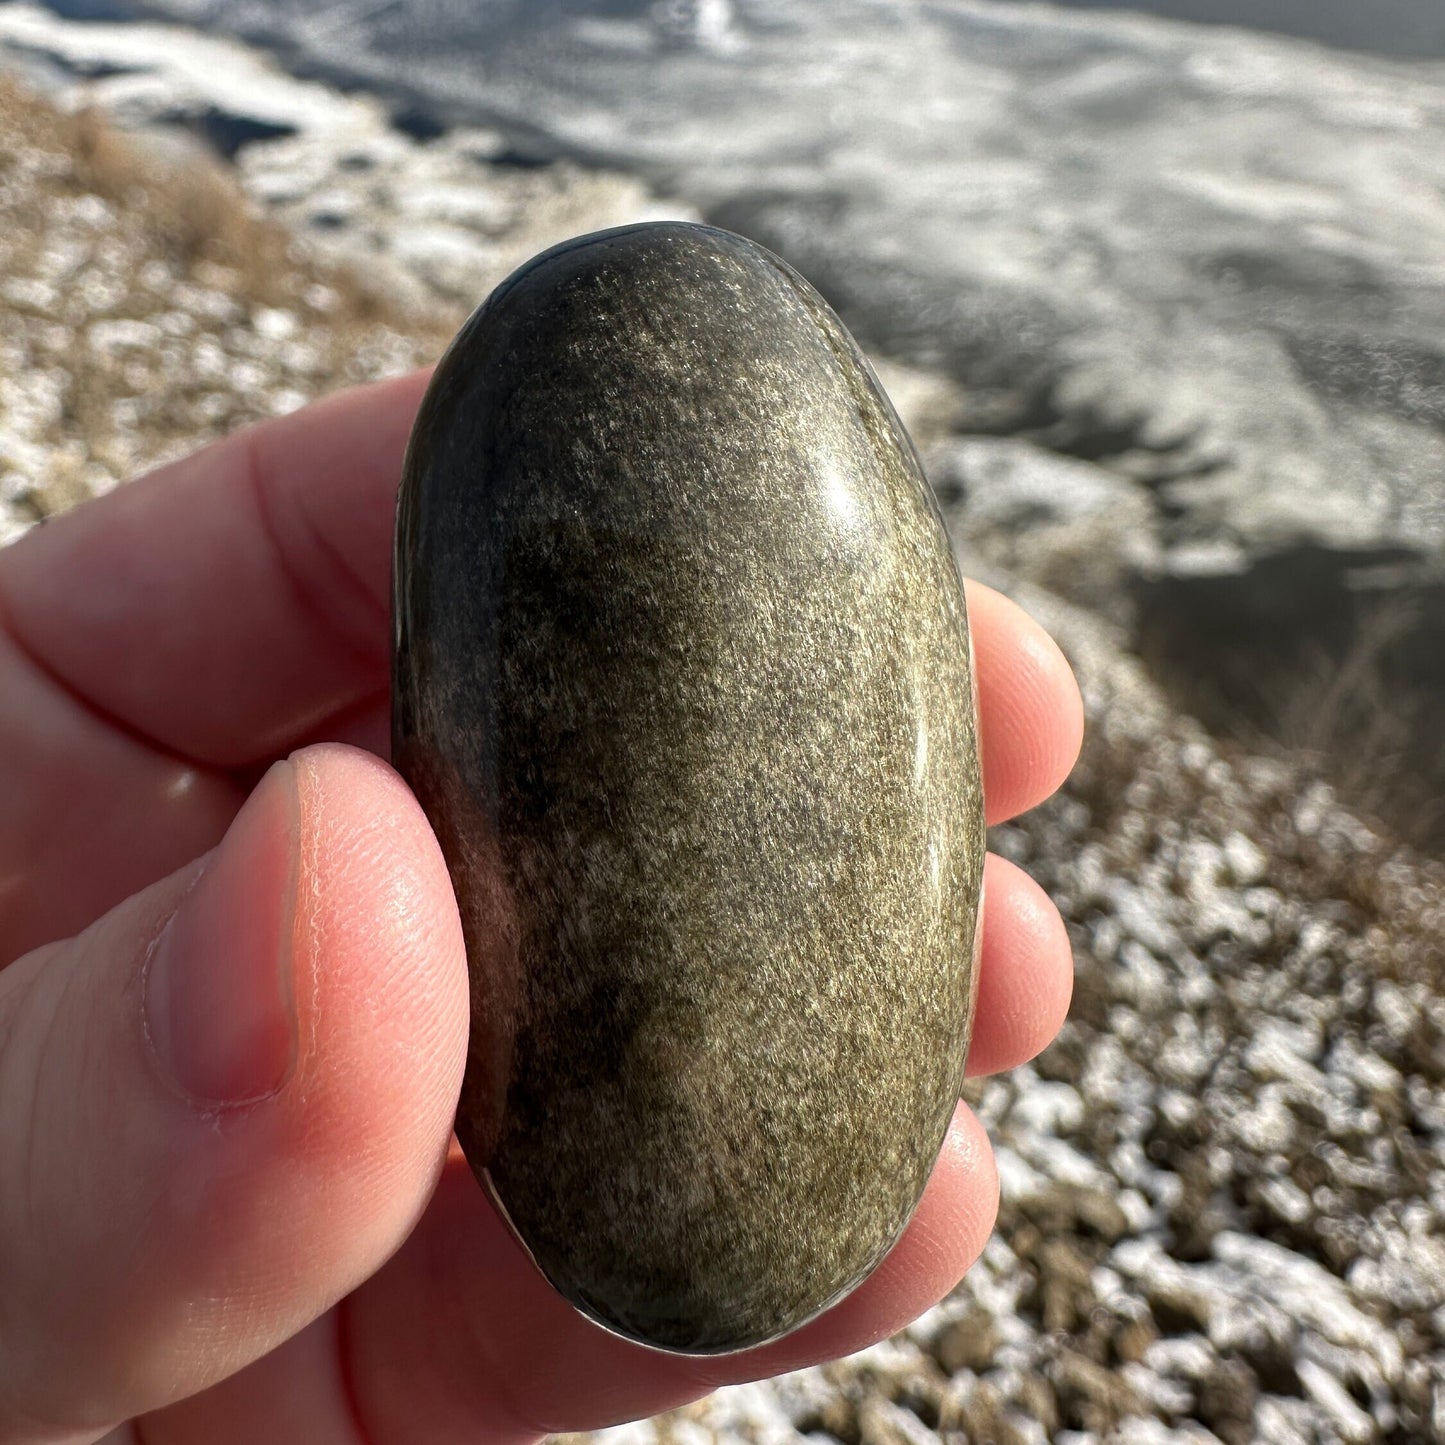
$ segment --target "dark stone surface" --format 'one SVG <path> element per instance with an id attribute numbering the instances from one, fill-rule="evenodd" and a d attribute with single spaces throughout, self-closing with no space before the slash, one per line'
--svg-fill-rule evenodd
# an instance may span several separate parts
<path id="1" fill-rule="evenodd" d="M 564 1295 L 611 1329 L 665 1348 L 715 1353 L 770 1339 L 816 1314 L 875 1267 L 914 1211 L 960 1091 L 976 981 L 976 922 L 984 839 L 966 615 L 949 542 L 907 436 L 840 322 L 806 283 L 759 246 L 711 228 L 669 223 L 605 232 L 557 247 L 514 274 L 466 324 L 435 376 L 412 437 L 398 515 L 394 756 L 439 832 L 461 903 L 473 980 L 473 1033 L 457 1134 L 539 1265 Z"/>

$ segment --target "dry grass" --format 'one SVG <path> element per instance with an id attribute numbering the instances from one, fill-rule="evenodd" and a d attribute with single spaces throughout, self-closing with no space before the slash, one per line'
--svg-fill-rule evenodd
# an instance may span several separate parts
<path id="1" fill-rule="evenodd" d="M 297 264 L 316 272 L 338 296 L 331 318 L 335 323 L 338 311 L 354 325 L 388 324 L 404 329 L 448 322 L 439 312 L 433 317 L 401 310 L 393 298 L 353 267 L 336 265 L 300 248 L 291 232 L 260 215 L 231 172 L 198 153 L 176 160 L 152 153 L 115 129 L 101 112 L 90 106 L 73 116 L 52 114 L 64 149 L 73 158 L 75 183 L 130 214 L 143 216 L 160 252 L 187 269 L 208 261 L 233 273 L 236 292 L 262 305 L 281 306 L 294 301 Z"/>
<path id="2" fill-rule="evenodd" d="M 352 267 L 318 255 L 255 210 L 226 170 L 201 155 L 172 153 L 119 133 L 93 110 L 70 116 L 0 75 L 0 499 L 9 504 L 10 527 L 56 512 L 145 468 L 252 420 L 292 409 L 335 387 L 402 371 L 437 356 L 461 318 L 453 310 L 406 310 Z"/>
<path id="3" fill-rule="evenodd" d="M 1429 616 L 1444 600 L 1437 594 L 1403 592 L 1355 604 L 1348 615 L 1330 619 L 1314 642 L 1283 642 L 1266 632 L 1251 637 L 1239 632 L 1216 635 L 1202 629 L 1183 638 L 1144 638 L 1143 661 L 1181 707 L 1251 754 L 1276 758 L 1304 776 L 1327 782 L 1347 805 L 1399 839 L 1437 857 L 1445 857 L 1445 750 L 1440 741 L 1445 689 L 1438 653 L 1439 619 Z"/>
<path id="4" fill-rule="evenodd" d="M 1331 779 L 1354 808 L 1383 821 L 1409 841 L 1438 852 L 1445 851 L 1445 750 L 1440 746 L 1442 696 L 1413 677 L 1400 661 L 1401 653 L 1419 633 L 1425 604 L 1421 599 L 1401 596 L 1385 599 L 1362 611 L 1348 646 L 1338 658 L 1321 649 L 1302 659 L 1292 687 L 1277 707 L 1276 743 Z"/>

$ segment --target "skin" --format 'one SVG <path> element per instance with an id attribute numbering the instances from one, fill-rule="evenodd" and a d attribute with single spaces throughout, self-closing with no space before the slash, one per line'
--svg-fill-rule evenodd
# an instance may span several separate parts
<path id="1" fill-rule="evenodd" d="M 36 530 L 0 555 L 0 991 L 0 1443 L 76 1441 L 398 1445 L 524 1440 L 655 1413 L 732 1383 L 840 1356 L 893 1333 L 947 1292 L 981 1251 L 996 1214 L 997 1180 L 984 1132 L 960 1105 L 914 1222 L 881 1267 L 831 1312 L 777 1344 L 707 1360 L 658 1355 L 609 1335 L 576 1314 L 535 1274 L 473 1180 L 450 1137 L 465 1051 L 468 999 L 460 927 L 439 848 L 412 796 L 387 764 L 390 543 L 402 448 L 426 379 L 418 375 L 349 393 L 229 439 Z M 147 955 L 172 914 L 180 956 L 225 990 L 268 966 L 276 938 L 266 927 L 284 890 L 297 901 L 295 1035 L 283 1084 L 248 1104 L 202 1107 L 169 1083 L 144 1020 Z M 997 823 L 1047 798 L 1073 766 L 1083 729 L 1079 692 L 1058 648 L 1023 612 L 994 592 L 971 585 L 987 815 Z M 1023 872 L 990 857 L 972 1074 L 1014 1067 L 1048 1045 L 1068 1008 L 1072 964 L 1059 914 Z"/>

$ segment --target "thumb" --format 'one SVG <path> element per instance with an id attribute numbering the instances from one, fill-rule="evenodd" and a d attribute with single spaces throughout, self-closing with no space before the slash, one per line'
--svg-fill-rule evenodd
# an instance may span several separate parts
<path id="1" fill-rule="evenodd" d="M 420 809 L 398 777 L 375 757 L 326 745 L 299 753 L 268 771 L 212 855 L 122 903 L 77 938 L 33 952 L 0 974 L 0 1445 L 84 1438 L 205 1387 L 275 1347 L 371 1274 L 403 1242 L 433 1189 L 449 1138 L 464 1058 L 468 1002 L 460 926 L 443 860 Z"/>

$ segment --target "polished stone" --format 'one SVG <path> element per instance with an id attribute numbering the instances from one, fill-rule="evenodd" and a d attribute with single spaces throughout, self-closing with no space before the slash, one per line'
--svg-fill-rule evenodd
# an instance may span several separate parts
<path id="1" fill-rule="evenodd" d="M 770 1339 L 807 1320 L 859 1282 L 897 1239 L 915 1209 L 960 1092 L 975 992 L 984 830 L 965 601 L 946 535 L 909 439 L 851 338 L 812 287 L 755 243 L 708 227 L 663 222 L 586 236 L 552 249 L 513 274 L 469 320 L 440 364 L 414 428 L 398 511 L 393 753 L 439 835 L 461 906 L 472 979 L 472 1034 L 457 1131 L 469 1160 L 555 1288 L 611 1330 L 673 1351 L 722 1352 Z"/>

